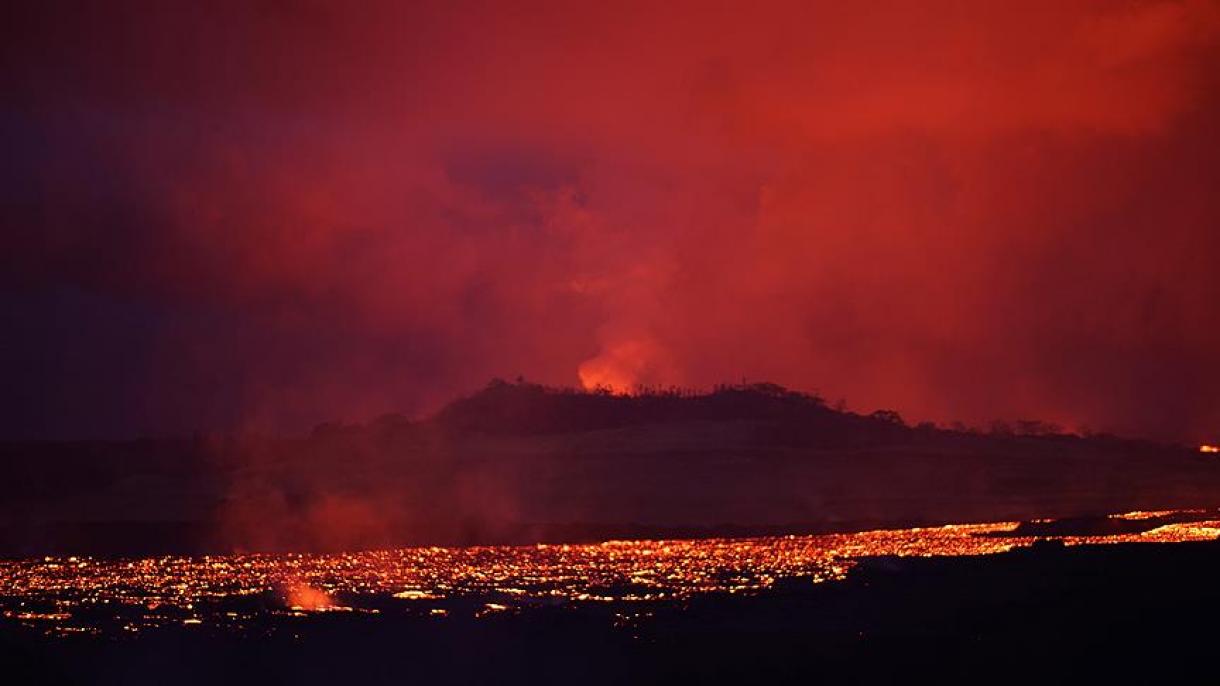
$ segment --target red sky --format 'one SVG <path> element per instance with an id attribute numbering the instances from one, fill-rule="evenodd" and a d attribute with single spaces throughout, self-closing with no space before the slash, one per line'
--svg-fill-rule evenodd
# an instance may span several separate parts
<path id="1" fill-rule="evenodd" d="M 547 3 L 260 2 L 67 4 L 5 9 L 0 130 L 8 161 L 0 175 L 6 253 L 0 259 L 0 317 L 11 338 L 1 347 L 0 372 L 11 381 L 0 436 L 67 437 L 179 433 L 197 428 L 299 431 L 325 419 L 365 420 L 391 410 L 420 414 L 499 375 L 568 386 L 593 381 L 702 387 L 749 378 L 817 391 L 856 409 L 894 408 L 911 420 L 1037 418 L 1130 434 L 1199 441 L 1220 432 L 1220 5 L 1214 2 Z"/>

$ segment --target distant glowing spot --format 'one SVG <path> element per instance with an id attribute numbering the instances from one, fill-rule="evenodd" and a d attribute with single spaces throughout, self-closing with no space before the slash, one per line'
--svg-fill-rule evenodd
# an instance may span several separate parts
<path id="1" fill-rule="evenodd" d="M 399 599 L 411 600 L 426 599 L 434 599 L 439 597 L 427 591 L 416 589 L 409 589 L 393 594 L 393 597 Z"/>
<path id="2" fill-rule="evenodd" d="M 606 364 L 602 358 L 596 358 L 581 365 L 578 371 L 582 387 L 587 390 L 604 390 L 616 394 L 626 394 L 632 385 L 632 380 Z"/>
<path id="3" fill-rule="evenodd" d="M 319 611 L 333 609 L 337 606 L 330 595 L 323 591 L 301 584 L 288 588 L 287 595 L 287 602 L 291 609 L 297 611 Z"/>
<path id="4" fill-rule="evenodd" d="M 604 348 L 601 354 L 579 365 L 578 373 L 582 386 L 587 390 L 606 390 L 616 394 L 628 394 L 643 382 L 655 361 L 657 350 L 656 344 L 646 339 L 621 342 Z"/>
<path id="5" fill-rule="evenodd" d="M 1191 513 L 1202 512 L 1197 510 L 1165 510 L 1161 511 L 1133 511 L 1125 513 L 1108 515 L 1109 519 L 1138 520 L 1143 520 L 1164 517 L 1181 512 Z M 1045 520 L 1049 522 L 1055 520 Z"/>
<path id="6" fill-rule="evenodd" d="M 1220 446 L 1204 444 L 1199 447 L 1199 452 L 1202 453 L 1215 454 L 1220 453 Z"/>
<path id="7" fill-rule="evenodd" d="M 481 618 L 491 614 L 505 612 L 511 609 L 507 605 L 496 603 L 485 603 L 483 609 L 476 612 L 474 616 L 477 618 Z"/>

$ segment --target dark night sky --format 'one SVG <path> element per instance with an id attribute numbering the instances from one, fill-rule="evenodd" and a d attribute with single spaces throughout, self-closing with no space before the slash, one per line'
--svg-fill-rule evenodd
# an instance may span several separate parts
<path id="1" fill-rule="evenodd" d="M 0 199 L 4 249 L 0 256 L 0 438 L 124 437 L 217 429 L 299 432 L 324 419 L 366 420 L 388 410 L 420 414 L 499 375 L 559 385 L 645 383 L 701 387 L 748 377 L 816 391 L 860 409 L 895 408 L 911 419 L 1035 418 L 1138 435 L 1200 441 L 1220 432 L 1220 8 L 1218 2 L 1054 2 L 554 3 L 254 2 L 30 3 L 1 10 Z"/>

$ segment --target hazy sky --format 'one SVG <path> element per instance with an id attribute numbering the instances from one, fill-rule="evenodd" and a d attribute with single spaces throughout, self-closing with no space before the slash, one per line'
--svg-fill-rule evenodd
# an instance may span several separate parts
<path id="1" fill-rule="evenodd" d="M 304 430 L 323 419 L 366 420 L 389 410 L 419 415 L 497 375 L 560 385 L 640 383 L 702 387 L 748 377 L 815 391 L 857 409 L 894 408 L 911 420 L 1038 418 L 1131 434 L 1194 440 L 1220 431 L 1220 2 L 921 2 L 478 3 L 272 2 L 35 3 L 1 10 L 0 179 L 4 250 L 0 253 L 0 437 L 121 437 L 209 429 Z"/>

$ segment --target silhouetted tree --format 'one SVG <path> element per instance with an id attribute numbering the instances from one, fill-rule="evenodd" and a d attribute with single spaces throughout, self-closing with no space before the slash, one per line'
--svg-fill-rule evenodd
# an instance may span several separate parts
<path id="1" fill-rule="evenodd" d="M 896 425 L 905 426 L 905 423 L 898 412 L 891 410 L 880 409 L 873 412 L 869 416 L 874 419 L 884 421 Z"/>
<path id="2" fill-rule="evenodd" d="M 989 433 L 996 436 L 1012 436 L 1014 433 L 1012 426 L 1008 422 L 1001 420 L 995 420 L 991 422 L 989 429 Z"/>
<path id="3" fill-rule="evenodd" d="M 1016 425 L 1016 433 L 1027 436 L 1050 436 L 1062 434 L 1062 427 L 1052 423 L 1036 420 L 1027 419 L 1025 420 L 1017 420 Z"/>

